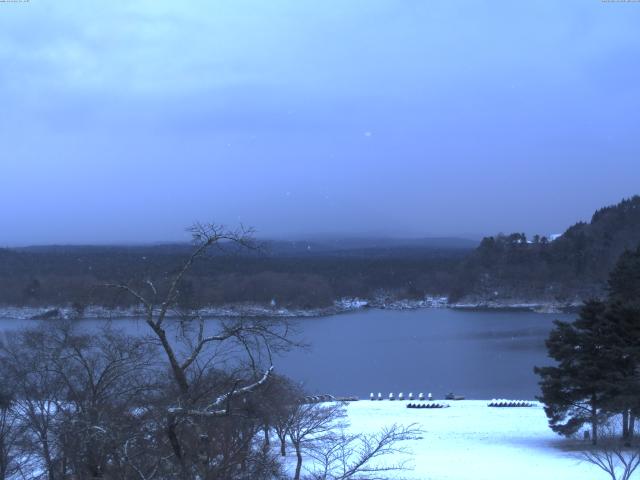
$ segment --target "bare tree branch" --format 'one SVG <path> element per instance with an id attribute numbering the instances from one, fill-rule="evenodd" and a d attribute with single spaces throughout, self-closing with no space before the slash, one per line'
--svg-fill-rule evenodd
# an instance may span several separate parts
<path id="1" fill-rule="evenodd" d="M 223 416 L 228 414 L 229 410 L 228 406 L 223 409 L 219 409 L 220 406 L 227 402 L 232 398 L 253 391 L 260 386 L 266 383 L 274 368 L 272 365 L 258 381 L 239 389 L 234 387 L 231 391 L 218 397 L 204 409 L 187 409 L 180 407 L 172 407 L 168 410 L 171 414 L 201 417 Z"/>

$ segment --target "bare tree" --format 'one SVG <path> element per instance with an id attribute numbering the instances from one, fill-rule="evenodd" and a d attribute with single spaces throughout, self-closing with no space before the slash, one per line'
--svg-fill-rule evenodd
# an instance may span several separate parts
<path id="1" fill-rule="evenodd" d="M 23 448 L 34 455 L 34 467 L 45 472 L 47 480 L 55 480 L 63 478 L 66 472 L 66 465 L 63 446 L 58 436 L 56 416 L 64 406 L 64 386 L 57 374 L 51 370 L 49 360 L 59 352 L 48 342 L 47 332 L 41 329 L 16 332 L 2 346 L 1 353 L 3 368 L 11 382 L 14 394 L 13 407 L 17 420 L 25 429 Z"/>
<path id="2" fill-rule="evenodd" d="M 131 478 L 131 463 L 123 451 L 142 430 L 146 398 L 152 389 L 153 373 L 150 367 L 153 351 L 143 339 L 127 336 L 106 327 L 97 334 L 78 333 L 71 323 L 48 322 L 45 326 L 16 333 L 1 350 L 2 369 L 8 372 L 15 395 L 12 404 L 15 420 L 26 433 L 22 455 L 34 454 L 39 460 L 39 468 L 46 471 L 49 479 L 66 478 L 70 475 L 86 478 Z"/>
<path id="3" fill-rule="evenodd" d="M 310 452 L 315 461 L 315 466 L 312 476 L 315 480 L 337 480 L 360 479 L 375 480 L 387 478 L 385 475 L 391 472 L 407 470 L 409 466 L 406 461 L 391 463 L 386 461 L 380 462 L 384 457 L 395 456 L 405 456 L 410 453 L 397 443 L 417 438 L 421 435 L 422 431 L 413 424 L 405 427 L 394 424 L 374 434 L 346 434 L 344 430 L 339 434 Z"/>
<path id="4" fill-rule="evenodd" d="M 25 461 L 20 459 L 21 452 L 19 446 L 22 434 L 22 428 L 18 421 L 15 413 L 13 407 L 14 400 L 6 385 L 0 383 L 0 480 L 7 480 L 17 475 Z M 0 370 L 0 381 L 6 378 Z"/>
<path id="5" fill-rule="evenodd" d="M 101 478 L 114 475 L 118 470 L 123 476 L 130 468 L 129 461 L 123 459 L 122 453 L 126 444 L 138 435 L 140 423 L 144 421 L 144 410 L 146 399 L 153 388 L 154 377 L 152 369 L 154 349 L 142 339 L 124 335 L 107 326 L 94 335 L 76 333 L 72 325 L 64 324 L 54 328 L 49 341 L 58 343 L 60 354 L 50 359 L 50 369 L 56 373 L 64 384 L 64 408 L 60 409 L 58 417 L 58 434 L 65 449 L 65 457 L 70 469 L 82 478 Z"/>
<path id="6" fill-rule="evenodd" d="M 302 387 L 286 377 L 274 374 L 265 388 L 262 395 L 256 398 L 258 411 L 263 424 L 264 446 L 266 449 L 270 448 L 270 443 L 269 436 L 272 429 L 279 441 L 279 455 L 285 458 L 288 436 L 290 427 L 298 409 L 299 404 L 303 401 L 304 393 Z"/>
<path id="7" fill-rule="evenodd" d="M 581 459 L 598 467 L 606 473 L 613 480 L 628 480 L 636 470 L 640 464 L 640 445 L 631 442 L 626 439 L 620 439 L 617 433 L 616 423 L 611 420 L 600 427 L 600 437 L 598 443 L 583 451 L 580 456 Z"/>
<path id="8" fill-rule="evenodd" d="M 387 473 L 407 470 L 409 466 L 406 460 L 394 462 L 382 461 L 383 457 L 398 456 L 406 458 L 410 453 L 398 443 L 420 437 L 422 431 L 413 424 L 408 426 L 392 425 L 372 434 L 348 434 L 344 403 L 333 402 L 320 404 L 308 404 L 298 403 L 292 410 L 287 429 L 290 441 L 296 453 L 296 466 L 293 480 L 301 479 L 303 460 L 305 456 L 311 458 L 311 466 L 307 468 L 310 478 L 317 480 L 338 480 L 361 479 L 374 480 L 386 478 Z"/>
<path id="9" fill-rule="evenodd" d="M 317 450 L 321 444 L 330 443 L 336 440 L 335 431 L 345 427 L 345 409 L 343 403 L 315 404 L 298 403 L 293 410 L 288 428 L 288 435 L 296 454 L 296 464 L 294 480 L 300 479 L 304 453 L 310 453 Z"/>
<path id="10" fill-rule="evenodd" d="M 110 284 L 109 287 L 123 291 L 132 296 L 139 302 L 145 313 L 145 321 L 165 355 L 177 391 L 172 403 L 166 410 L 166 434 L 172 450 L 172 457 L 180 465 L 182 478 L 205 478 L 210 470 L 217 470 L 220 466 L 215 458 L 210 455 L 212 436 L 207 431 L 209 419 L 231 415 L 231 403 L 265 385 L 273 371 L 272 352 L 291 346 L 288 325 L 284 322 L 269 320 L 229 320 L 210 324 L 197 312 L 185 312 L 179 305 L 180 288 L 185 276 L 197 260 L 205 258 L 210 249 L 228 247 L 255 248 L 251 230 L 241 229 L 232 231 L 215 224 L 196 224 L 190 229 L 195 249 L 173 276 L 169 274 L 161 286 L 148 279 L 143 286 L 135 288 L 129 284 Z M 237 362 L 239 354 L 246 362 L 252 375 L 242 375 L 227 389 L 205 398 L 201 380 L 209 370 L 220 370 L 231 357 Z M 205 351 L 209 348 L 217 353 L 226 349 L 228 355 L 221 357 Z M 170 339 L 170 331 L 176 334 L 177 342 Z M 215 327 L 213 331 L 206 331 L 211 326 Z M 179 320 L 173 323 L 169 317 Z"/>

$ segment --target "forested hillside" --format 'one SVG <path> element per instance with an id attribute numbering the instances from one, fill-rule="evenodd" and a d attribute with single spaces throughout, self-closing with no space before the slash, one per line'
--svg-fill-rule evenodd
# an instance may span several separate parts
<path id="1" fill-rule="evenodd" d="M 460 264 L 454 288 L 451 293 L 452 300 L 473 301 L 538 301 L 565 302 L 603 296 L 606 285 L 607 276 L 625 249 L 635 249 L 640 243 L 640 196 L 635 196 L 616 205 L 603 208 L 595 212 L 589 223 L 580 222 L 567 229 L 562 236 L 553 241 L 537 236 L 529 239 L 523 234 L 500 235 L 483 239 L 479 247 Z"/>
<path id="2" fill-rule="evenodd" d="M 453 285 L 454 273 L 460 262 L 471 250 L 468 246 L 394 245 L 373 246 L 359 243 L 356 248 L 340 249 L 319 248 L 317 244 L 288 245 L 281 242 L 273 246 L 269 244 L 257 251 L 214 252 L 199 261 L 180 285 L 180 303 L 185 306 L 214 306 L 231 303 L 253 302 L 268 305 L 273 299 L 278 306 L 301 308 L 320 308 L 332 305 L 335 299 L 345 297 L 371 298 L 385 295 L 394 298 L 421 298 L 426 294 L 447 295 Z M 189 244 L 127 247 L 42 247 L 13 250 L 0 250 L 0 304 L 23 306 L 49 306 L 75 303 L 79 305 L 130 306 L 133 299 L 102 286 L 111 282 L 141 285 L 149 279 L 159 286 L 180 267 L 191 250 Z"/>
<path id="3" fill-rule="evenodd" d="M 457 239 L 434 239 L 399 241 L 379 239 L 324 242 L 268 242 L 256 251 L 229 249 L 212 253 L 197 263 L 180 285 L 180 304 L 189 307 L 247 302 L 269 304 L 274 300 L 278 306 L 313 309 L 331 306 L 336 299 L 346 297 L 404 299 L 421 299 L 426 295 L 449 296 L 451 301 L 461 303 L 506 305 L 526 302 L 565 304 L 603 295 L 608 274 L 623 251 L 640 245 L 640 195 L 617 204 L 597 211 L 589 223 L 577 223 L 553 241 L 537 235 L 531 238 L 521 233 L 484 238 L 476 249 L 474 242 Z M 141 285 L 150 280 L 159 285 L 176 271 L 192 248 L 188 243 L 150 246 L 71 246 L 0 249 L 0 304 L 16 306 L 90 305 L 131 306 L 132 299 L 103 287 L 104 283 L 115 282 Z"/>

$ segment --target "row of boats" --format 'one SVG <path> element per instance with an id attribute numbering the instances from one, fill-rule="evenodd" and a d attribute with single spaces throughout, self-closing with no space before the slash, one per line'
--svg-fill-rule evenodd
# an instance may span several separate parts
<path id="1" fill-rule="evenodd" d="M 426 399 L 424 393 L 419 393 L 418 397 L 417 399 L 421 401 L 427 400 L 431 401 L 433 398 L 431 393 L 428 393 Z M 377 400 L 382 401 L 384 398 L 380 391 L 377 395 L 377 397 L 374 393 L 370 393 L 370 400 Z M 401 392 L 397 394 L 397 400 L 401 401 L 405 399 L 404 394 Z M 396 399 L 395 393 L 389 393 L 387 398 L 392 401 Z M 410 400 L 414 400 L 414 394 L 409 392 L 407 399 Z"/>
<path id="2" fill-rule="evenodd" d="M 532 402 L 521 400 L 512 400 L 500 399 L 498 400 L 494 399 L 487 405 L 490 407 L 532 407 L 536 405 Z"/>
<path id="3" fill-rule="evenodd" d="M 450 400 L 463 400 L 466 398 L 463 396 L 457 395 L 453 393 L 450 393 L 445 396 L 445 399 Z M 432 401 L 433 397 L 431 393 L 428 393 L 426 399 L 424 393 L 419 393 L 417 399 L 421 401 L 427 400 Z M 377 396 L 372 392 L 370 395 L 370 400 L 383 400 L 383 396 L 381 392 L 378 393 Z M 401 391 L 397 396 L 397 400 L 406 400 L 405 399 L 404 395 Z M 393 392 L 388 395 L 388 400 L 396 400 L 395 394 Z M 408 393 L 408 400 L 414 400 L 414 396 L 413 393 Z"/>
<path id="4" fill-rule="evenodd" d="M 450 406 L 446 404 L 437 403 L 433 402 L 428 402 L 430 403 L 409 403 L 405 406 L 408 408 L 423 409 L 434 409 L 447 408 Z"/>

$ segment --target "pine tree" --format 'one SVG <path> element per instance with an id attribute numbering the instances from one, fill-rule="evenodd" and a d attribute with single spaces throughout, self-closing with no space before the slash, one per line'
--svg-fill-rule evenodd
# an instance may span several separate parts
<path id="1" fill-rule="evenodd" d="M 623 304 L 636 306 L 640 307 L 640 244 L 636 250 L 628 250 L 623 253 L 609 276 L 608 285 L 610 303 L 618 302 Z"/>
<path id="2" fill-rule="evenodd" d="M 640 247 L 634 251 L 627 251 L 621 256 L 609 277 L 609 292 L 606 319 L 608 327 L 607 336 L 603 340 L 607 347 L 608 354 L 614 366 L 611 373 L 610 380 L 612 388 L 612 401 L 607 407 L 610 413 L 622 413 L 623 438 L 630 442 L 633 435 L 635 419 L 640 413 Z"/>
<path id="3" fill-rule="evenodd" d="M 592 301 L 586 303 L 582 309 L 578 319 L 571 323 L 556 321 L 555 326 L 546 342 L 549 356 L 558 362 L 556 366 L 537 367 L 533 370 L 541 377 L 540 383 L 542 394 L 539 398 L 545 405 L 545 412 L 552 430 L 562 435 L 568 436 L 574 434 L 585 424 L 590 424 L 592 441 L 595 445 L 598 437 L 598 425 L 603 418 L 603 407 L 610 402 L 611 386 L 609 382 L 609 374 L 611 370 L 611 358 L 604 354 L 601 341 L 602 331 L 606 326 L 605 319 L 606 306 L 603 302 Z"/>
<path id="4" fill-rule="evenodd" d="M 603 354 L 608 358 L 610 370 L 608 377 L 608 403 L 603 407 L 611 414 L 621 413 L 622 417 L 622 434 L 624 438 L 630 441 L 633 433 L 635 416 L 640 412 L 640 379 L 638 373 L 640 366 L 640 310 L 630 305 L 618 302 L 608 304 L 605 314 L 605 326 L 602 333 Z"/>
<path id="5" fill-rule="evenodd" d="M 552 430 L 564 435 L 570 435 L 576 432 L 586 423 L 592 424 L 592 442 L 597 443 L 597 428 L 600 421 L 613 415 L 622 414 L 623 436 L 629 443 L 633 434 L 635 418 L 640 414 L 640 248 L 625 252 L 618 261 L 609 278 L 609 295 L 606 302 L 596 301 L 587 302 L 574 322 L 557 322 L 546 343 L 549 355 L 558 363 L 551 367 L 536 368 L 535 372 L 541 377 L 542 400 Z"/>

